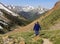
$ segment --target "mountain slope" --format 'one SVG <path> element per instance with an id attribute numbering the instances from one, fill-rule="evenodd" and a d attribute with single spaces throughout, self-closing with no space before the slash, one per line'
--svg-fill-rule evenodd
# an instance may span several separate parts
<path id="1" fill-rule="evenodd" d="M 7 16 L 10 16 L 14 18 L 15 20 L 15 18 L 18 19 L 22 20 L 26 20 L 26 19 L 16 13 L 15 13 L 7 8 L 4 4 L 0 3 L 0 11 L 4 13 L 6 17 Z"/>
<path id="2" fill-rule="evenodd" d="M 51 12 L 47 14 L 47 12 L 45 15 L 43 19 L 42 18 L 42 23 L 43 29 L 47 29 L 52 26 L 56 24 L 58 22 L 60 22 L 60 2 L 57 2 L 54 7 L 55 8 L 53 8 L 49 11 Z"/>
<path id="3" fill-rule="evenodd" d="M 14 12 L 7 8 L 4 4 L 0 3 L 0 11 L 5 15 L 3 16 L 7 18 L 12 21 L 13 21 L 18 24 L 24 24 L 24 21 L 26 24 L 27 20 L 25 18 L 18 14 Z"/>
<path id="4" fill-rule="evenodd" d="M 50 11 L 49 11 L 43 16 L 42 16 L 38 19 L 28 25 L 24 27 L 20 27 L 18 28 L 14 31 L 7 33 L 6 35 L 12 34 L 14 32 L 20 32 L 31 31 L 29 30 L 33 29 L 34 24 L 38 21 L 40 22 L 41 26 L 43 29 L 47 29 L 52 26 L 53 26 L 53 24 L 57 23 L 55 22 L 60 22 L 60 9 L 58 8 L 55 9 L 55 5 L 53 10 L 52 8 Z"/>
<path id="5" fill-rule="evenodd" d="M 4 28 L 2 30 L 0 29 L 1 32 L 6 32 L 4 31 L 8 32 L 6 31 L 12 31 L 10 29 L 15 26 L 18 25 L 23 26 L 28 24 L 28 21 L 23 17 L 16 13 L 15 13 L 6 7 L 4 4 L 0 3 L 0 26 Z"/>
<path id="6" fill-rule="evenodd" d="M 15 13 L 14 13 L 8 9 L 6 8 L 4 4 L 0 3 L 0 9 L 3 9 L 10 13 L 14 16 L 18 16 L 17 14 L 15 15 Z"/>

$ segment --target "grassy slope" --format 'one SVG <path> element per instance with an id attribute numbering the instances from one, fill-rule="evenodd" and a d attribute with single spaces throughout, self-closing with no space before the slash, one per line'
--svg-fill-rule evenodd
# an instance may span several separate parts
<path id="1" fill-rule="evenodd" d="M 60 21 L 60 9 L 56 9 L 58 10 L 54 10 L 51 14 L 46 17 L 41 21 L 42 23 L 43 29 L 47 29 L 55 24 L 56 24 L 57 21 Z"/>
<path id="2" fill-rule="evenodd" d="M 42 18 L 40 18 L 42 26 L 43 29 L 47 29 L 51 27 L 52 26 L 53 26 L 58 22 L 60 21 L 60 2 L 57 2 L 53 8 L 44 15 L 43 14 Z"/>
<path id="3" fill-rule="evenodd" d="M 47 16 L 43 19 L 41 21 L 43 30 L 44 29 L 46 29 L 41 31 L 41 36 L 45 38 L 49 38 L 53 43 L 54 44 L 60 44 L 60 29 L 59 31 L 56 27 L 56 30 L 51 29 L 53 30 L 45 30 L 51 28 L 51 26 L 55 26 L 53 25 L 58 24 L 59 21 L 60 23 L 60 8 L 58 7 L 59 8 L 54 7 L 57 8 L 53 10 L 55 11 L 53 11 Z"/>
<path id="4" fill-rule="evenodd" d="M 41 36 L 45 38 L 49 38 L 53 43 L 54 44 L 60 44 L 60 30 L 47 30 L 43 31 L 42 29 L 41 34 Z"/>
<path id="5" fill-rule="evenodd" d="M 26 44 L 42 44 L 43 40 L 40 38 L 38 40 L 35 41 L 35 40 L 32 39 L 34 38 L 34 35 L 33 35 L 34 33 L 32 31 L 29 31 L 29 32 L 20 32 L 20 33 L 11 34 L 11 35 L 9 35 L 9 36 L 7 35 L 6 36 L 8 36 L 9 39 L 12 39 L 13 44 L 15 42 L 16 44 L 20 44 L 21 40 L 23 40 Z M 0 36 L 0 44 L 3 44 L 2 36 Z M 7 43 L 9 44 L 10 42 Z M 22 39 L 22 38 L 24 38 Z M 23 39 L 24 39 L 24 40 Z M 7 42 L 7 41 L 6 41 Z"/>
<path id="6" fill-rule="evenodd" d="M 17 43 L 19 44 L 19 41 L 21 41 L 21 37 L 20 39 L 21 36 L 24 40 L 26 44 L 42 44 L 42 39 L 40 37 L 39 40 L 38 40 L 34 42 L 33 42 L 32 38 L 34 38 L 34 34 L 33 36 L 34 33 L 31 31 L 27 32 L 24 32 L 13 34 L 9 36 L 10 38 L 15 39 L 13 38 L 17 39 L 18 42 Z"/>

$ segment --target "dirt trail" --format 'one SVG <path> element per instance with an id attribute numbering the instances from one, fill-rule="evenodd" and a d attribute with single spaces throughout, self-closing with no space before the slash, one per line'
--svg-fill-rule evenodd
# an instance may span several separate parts
<path id="1" fill-rule="evenodd" d="M 24 37 L 23 39 L 22 36 L 19 44 L 25 44 L 25 42 Z"/>
<path id="2" fill-rule="evenodd" d="M 53 44 L 49 39 L 43 38 L 42 37 L 43 43 L 41 44 Z M 35 36 L 37 37 L 32 38 L 32 42 L 35 42 L 40 39 L 40 36 Z M 25 44 L 25 43 L 24 39 L 21 39 L 20 44 Z"/>
<path id="3" fill-rule="evenodd" d="M 23 27 L 19 27 L 13 31 L 9 32 L 3 35 L 8 35 L 9 37 L 9 35 L 21 32 L 29 31 L 32 30 L 34 25 L 38 20 L 37 20 L 33 22 L 28 25 Z"/>
<path id="4" fill-rule="evenodd" d="M 43 43 L 44 44 L 53 44 L 49 39 L 43 38 L 42 37 Z M 40 36 L 37 36 L 33 38 L 33 41 L 36 41 L 40 39 Z"/>
<path id="5" fill-rule="evenodd" d="M 32 38 L 33 42 L 35 42 L 40 39 L 40 36 L 35 36 L 37 37 Z"/>
<path id="6" fill-rule="evenodd" d="M 50 41 L 48 40 L 50 39 L 47 39 L 43 38 L 43 44 L 54 44 Z"/>

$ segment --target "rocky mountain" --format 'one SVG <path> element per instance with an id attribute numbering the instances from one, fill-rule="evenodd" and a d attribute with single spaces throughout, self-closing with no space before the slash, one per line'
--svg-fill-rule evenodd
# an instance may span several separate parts
<path id="1" fill-rule="evenodd" d="M 28 6 L 22 6 L 24 7 L 20 6 L 14 6 L 8 5 L 10 6 L 6 6 L 11 10 L 14 11 L 14 12 L 19 14 L 25 18 L 32 21 L 37 18 L 39 17 L 37 16 L 39 16 L 47 11 L 48 11 L 48 9 L 40 7 L 41 6 L 36 7 Z"/>
<path id="2" fill-rule="evenodd" d="M 16 25 L 24 25 L 26 24 L 24 23 L 28 21 L 23 17 L 12 11 L 4 5 L 5 4 L 0 3 L 0 31 L 7 32 L 7 31 L 11 31 L 10 28 Z"/>
<path id="3" fill-rule="evenodd" d="M 41 12 L 43 13 L 43 11 L 47 11 L 48 9 L 40 7 L 41 6 L 36 7 L 30 6 L 18 6 L 8 5 L 7 7 L 12 10 L 13 8 L 13 10 L 22 11 L 28 12 L 32 10 L 41 10 L 37 12 Z M 40 14 L 41 14 L 42 13 L 40 13 Z"/>

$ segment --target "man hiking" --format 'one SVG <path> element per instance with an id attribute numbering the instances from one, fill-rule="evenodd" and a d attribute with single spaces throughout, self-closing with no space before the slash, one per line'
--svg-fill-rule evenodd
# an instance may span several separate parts
<path id="1" fill-rule="evenodd" d="M 39 36 L 39 30 L 41 30 L 41 28 L 39 24 L 39 22 L 36 22 L 33 29 L 35 32 L 36 37 L 38 34 Z"/>

